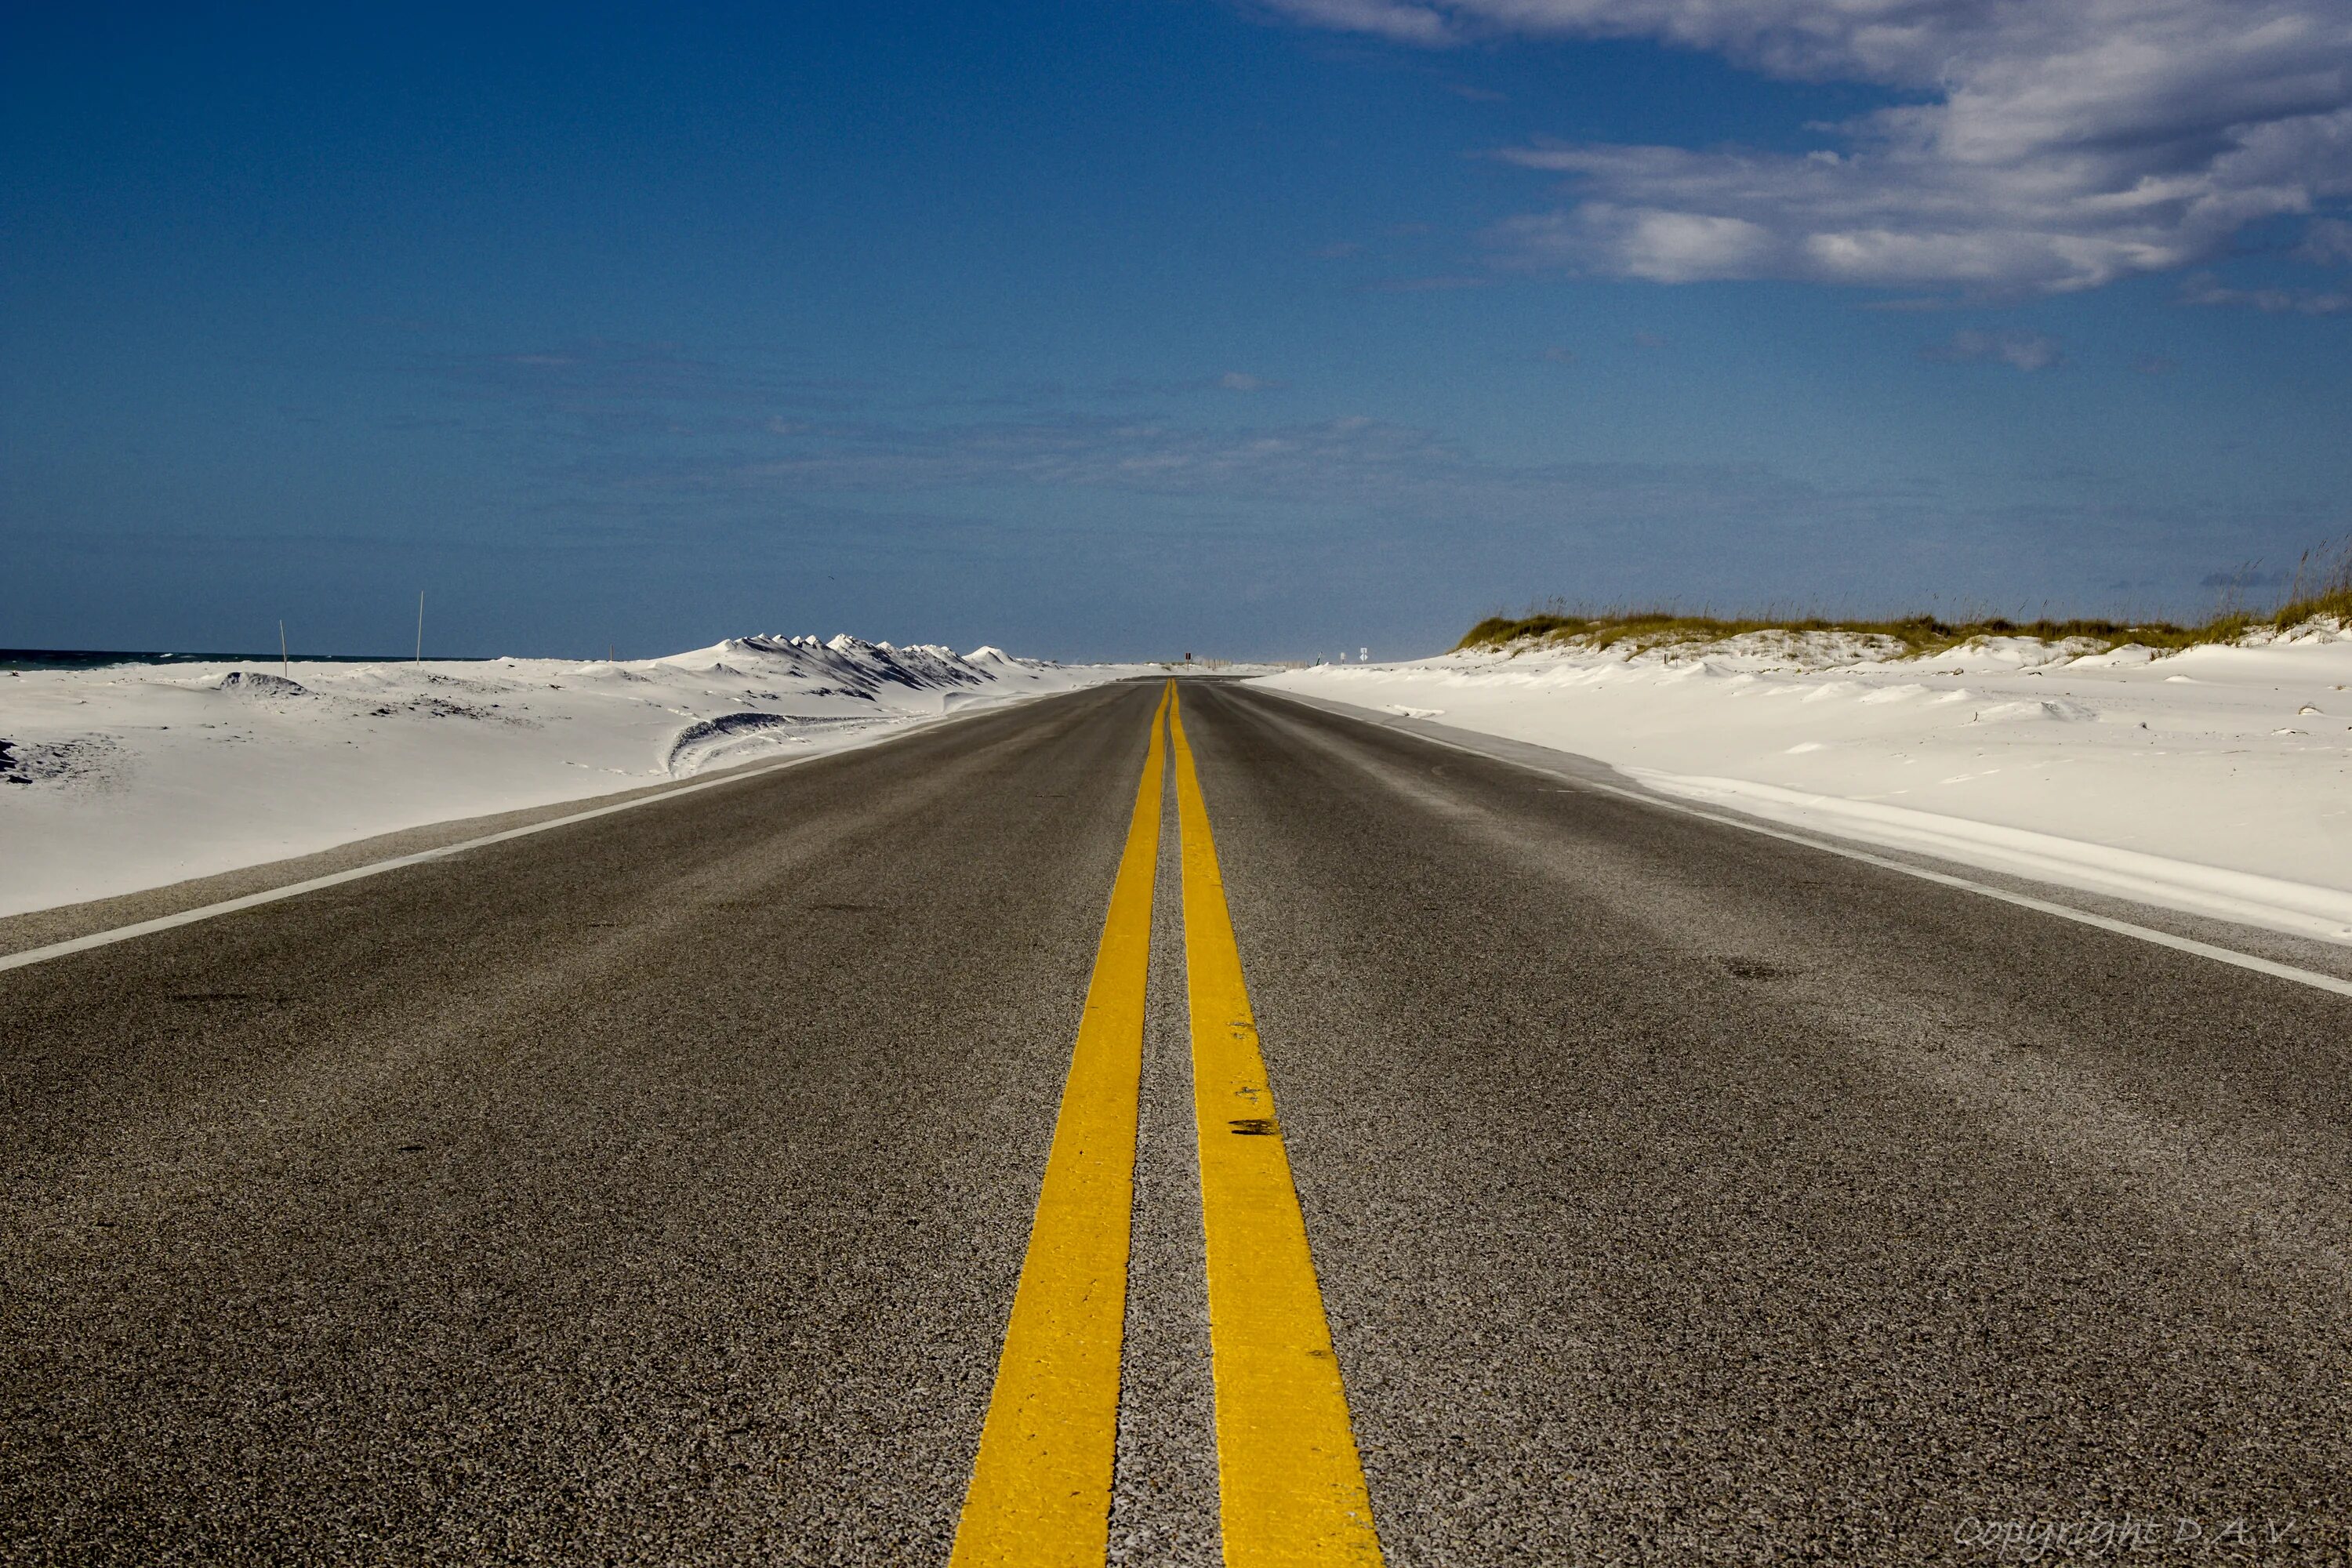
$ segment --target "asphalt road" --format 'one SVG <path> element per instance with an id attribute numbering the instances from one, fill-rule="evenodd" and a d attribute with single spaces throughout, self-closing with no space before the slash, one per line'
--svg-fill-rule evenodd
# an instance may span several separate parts
<path id="1" fill-rule="evenodd" d="M 969 718 L 883 745 L 0 974 L 0 1560 L 11 1563 L 942 1563 L 955 1532 L 1158 690 L 1126 685 Z M 1182 704 L 1381 1542 L 1391 1563 L 2013 1561 L 2070 1525 L 2077 1558 L 2341 1562 L 2352 1526 L 2351 1001 L 1611 795 L 1232 686 L 1186 682 Z M 1111 1556 L 1125 1563 L 1216 1563 L 1217 1486 L 1171 798 L 1156 897 Z"/>

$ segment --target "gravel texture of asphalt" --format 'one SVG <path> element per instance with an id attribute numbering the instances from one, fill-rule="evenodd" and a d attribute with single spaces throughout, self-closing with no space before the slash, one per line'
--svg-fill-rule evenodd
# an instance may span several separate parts
<path id="1" fill-rule="evenodd" d="M 944 1563 L 980 1431 L 1159 686 L 1141 681 L 982 712 L 873 747 L 0 973 L 0 1563 Z M 1391 1563 L 2127 1561 L 2340 1563 L 2352 1549 L 2352 1122 L 2346 999 L 1585 786 L 1594 763 L 1535 770 L 1223 681 L 1181 681 L 1182 704 L 1383 1548 Z M 1216 1471 L 1171 797 L 1157 883 L 1111 1559 L 1216 1563 Z"/>

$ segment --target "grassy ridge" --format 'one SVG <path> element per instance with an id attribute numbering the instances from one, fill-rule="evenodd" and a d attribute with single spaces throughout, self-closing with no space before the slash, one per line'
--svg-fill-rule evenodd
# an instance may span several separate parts
<path id="1" fill-rule="evenodd" d="M 2091 619 L 2014 621 L 2000 617 L 1956 623 L 1924 615 L 1889 620 L 1726 618 L 1660 609 L 1578 615 L 1553 610 L 1515 617 L 1496 615 L 1480 621 L 1456 644 L 1457 649 L 1501 647 L 1526 639 L 1604 648 L 1630 639 L 1640 649 L 1685 642 L 1709 642 L 1752 632 L 1837 633 L 1891 639 L 1909 657 L 1929 656 L 1981 637 L 2030 637 L 2051 642 L 2083 637 L 2109 647 L 2136 644 L 2162 651 L 2236 640 L 2259 630 L 2282 631 L 2323 616 L 2352 626 L 2352 540 L 2319 555 L 2305 554 L 2284 603 L 2267 613 L 2232 607 L 2196 625 Z"/>
<path id="2" fill-rule="evenodd" d="M 1844 633 L 1894 639 L 1911 655 L 1933 654 L 1981 636 L 2027 636 L 2053 642 L 2081 637 L 2112 645 L 2131 642 L 2167 649 L 2234 638 L 2257 624 L 2249 616 L 2234 614 L 2194 627 L 2165 623 L 2130 625 L 2104 620 L 2014 622 L 2002 618 L 1953 624 L 1925 616 L 1886 621 L 1807 619 L 1729 619 L 1663 611 L 1639 611 L 1582 616 L 1540 613 L 1520 617 L 1491 616 L 1473 626 L 1456 647 L 1496 647 L 1524 639 L 1570 640 L 1600 649 L 1629 639 L 1644 647 L 1682 641 L 1709 641 L 1759 631 Z"/>

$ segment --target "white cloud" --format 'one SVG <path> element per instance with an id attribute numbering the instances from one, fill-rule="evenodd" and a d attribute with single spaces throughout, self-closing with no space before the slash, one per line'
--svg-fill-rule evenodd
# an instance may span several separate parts
<path id="1" fill-rule="evenodd" d="M 1601 144 L 1532 144 L 1502 154 L 1522 166 L 1570 175 L 1565 206 L 1502 224 L 1493 234 L 1504 261 L 1671 281 L 1769 276 L 1882 287 L 1952 287 L 1978 292 L 2070 290 L 2211 259 L 2249 222 L 2313 213 L 2352 197 L 2352 4 L 2345 0 L 1271 0 L 1294 19 L 1433 47 L 1512 35 L 1658 38 L 1788 79 L 1866 82 L 1920 98 L 1823 131 L 1828 145 L 1805 154 Z"/>
<path id="2" fill-rule="evenodd" d="M 2212 273 L 2199 273 L 2189 278 L 2179 299 L 2185 305 L 2251 308 L 2267 314 L 2294 313 L 2309 316 L 2330 316 L 2352 312 L 2352 293 L 2267 288 L 2246 289 L 2227 287 Z"/>
<path id="3" fill-rule="evenodd" d="M 1216 385 L 1225 390 L 1244 394 L 1256 393 L 1275 384 L 1257 376 L 1239 372 L 1230 372 L 1219 376 Z"/>
<path id="4" fill-rule="evenodd" d="M 1569 211 L 1528 216 L 1506 221 L 1494 231 L 1507 264 L 1535 268 L 1575 264 L 1604 249 L 1616 261 L 1611 270 L 1663 283 L 1744 275 L 1747 265 L 1772 247 L 1773 236 L 1761 226 L 1743 219 L 1648 207 L 1629 208 L 1592 200 Z"/>
<path id="5" fill-rule="evenodd" d="M 1963 329 L 1944 342 L 1921 348 L 1920 357 L 1934 363 L 1956 363 L 1994 361 L 2028 373 L 2051 368 L 2064 362 L 2058 341 L 2043 335 L 2019 331 L 1990 332 Z"/>
<path id="6" fill-rule="evenodd" d="M 1754 465 L 1566 461 L 1519 463 L 1483 458 L 1434 430 L 1355 416 L 1308 423 L 1203 426 L 1178 421 L 1070 416 L 938 426 L 875 420 L 840 422 L 768 444 L 730 464 L 688 461 L 677 482 L 817 495 L 997 489 L 1101 490 L 1172 497 L 1214 497 L 1447 520 L 1506 517 L 1552 521 L 1603 513 L 1686 521 L 1705 517 L 1816 519 L 1847 510 L 1882 518 L 1905 500 L 1882 493 L 1831 492 Z"/>
<path id="7" fill-rule="evenodd" d="M 2352 224 L 2342 220 L 2327 219 L 2315 221 L 2307 226 L 2303 243 L 2295 248 L 2294 255 L 2300 259 L 2321 265 L 2335 263 L 2352 263 Z"/>
<path id="8" fill-rule="evenodd" d="M 1448 24 L 1443 16 L 1426 6 L 1393 4 L 1391 0 L 1278 0 L 1275 8 L 1307 23 L 1338 30 L 1365 32 L 1418 45 L 1440 45 L 1451 41 Z"/>

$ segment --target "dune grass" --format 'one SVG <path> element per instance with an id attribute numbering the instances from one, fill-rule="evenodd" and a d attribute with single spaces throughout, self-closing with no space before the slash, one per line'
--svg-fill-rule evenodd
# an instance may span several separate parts
<path id="1" fill-rule="evenodd" d="M 1517 617 L 1491 616 L 1476 624 L 1456 647 L 1463 648 L 1497 647 L 1525 640 L 1569 641 L 1601 649 L 1629 640 L 1643 648 L 1680 642 L 1709 642 L 1753 632 L 1835 633 L 1886 638 L 1903 646 L 1906 657 L 1932 655 L 1979 637 L 2009 636 L 2032 637 L 2053 642 L 2082 637 L 2112 646 L 2131 642 L 2166 650 L 2233 638 L 2252 628 L 2253 620 L 2238 613 L 2197 626 L 2086 619 L 2017 621 L 1998 617 L 1954 624 L 1926 615 L 1890 620 L 1749 617 L 1729 618 L 1653 609 L 1579 616 L 1547 612 Z"/>
<path id="2" fill-rule="evenodd" d="M 2111 647 L 2134 643 L 2163 653 L 2201 645 L 2233 642 L 2260 631 L 2282 631 L 2324 616 L 2352 626 L 2352 537 L 2304 556 L 2281 603 L 2265 612 L 2227 603 L 2204 621 L 2191 624 L 2095 618 L 2015 620 L 1995 617 L 1954 622 L 1924 614 L 1894 619 L 1789 618 L 1767 616 L 1725 617 L 1662 607 L 1578 613 L 1559 607 L 1513 616 L 1496 614 L 1478 622 L 1456 645 L 1457 649 L 1497 648 L 1523 642 L 1566 643 L 1599 649 L 1630 641 L 1637 649 L 1713 641 L 1754 632 L 1832 633 L 1889 639 L 1904 650 L 1898 657 L 1928 657 L 1982 637 L 2028 637 L 2053 643 L 2080 638 Z"/>

